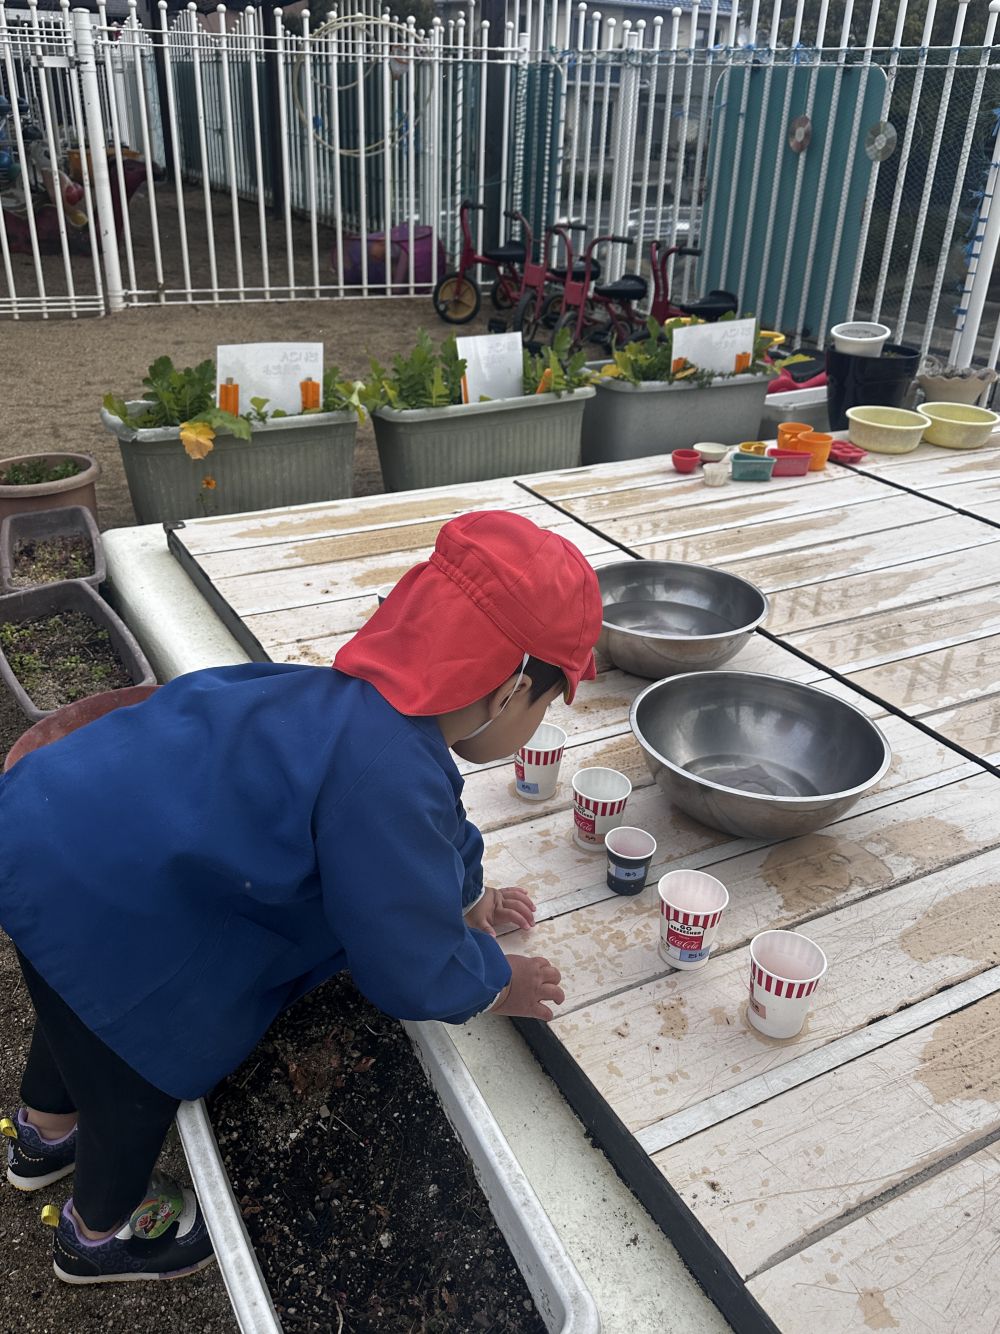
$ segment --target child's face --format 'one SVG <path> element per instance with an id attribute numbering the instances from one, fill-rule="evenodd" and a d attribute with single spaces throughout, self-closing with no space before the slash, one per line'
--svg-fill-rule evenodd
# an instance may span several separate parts
<path id="1" fill-rule="evenodd" d="M 547 709 L 563 692 L 563 685 L 556 685 L 549 692 L 535 700 L 530 699 L 530 688 L 517 689 L 503 710 L 479 736 L 455 742 L 451 748 L 463 759 L 476 764 L 488 763 L 512 755 L 528 741 L 542 722 Z"/>

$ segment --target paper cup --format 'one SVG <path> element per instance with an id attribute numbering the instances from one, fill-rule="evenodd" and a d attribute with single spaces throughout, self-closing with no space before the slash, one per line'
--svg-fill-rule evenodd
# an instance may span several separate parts
<path id="1" fill-rule="evenodd" d="M 621 826 L 608 832 L 605 841 L 608 857 L 607 881 L 608 887 L 618 894 L 631 896 L 639 893 L 645 886 L 651 861 L 657 847 L 655 839 L 645 831 L 635 827 Z"/>
<path id="2" fill-rule="evenodd" d="M 769 930 L 755 936 L 750 943 L 750 970 L 748 1020 L 759 1032 L 773 1038 L 789 1038 L 799 1034 L 812 1004 L 812 998 L 827 968 L 827 960 L 822 950 L 812 941 L 796 932 L 783 930 Z"/>
<path id="3" fill-rule="evenodd" d="M 610 768 L 593 767 L 578 771 L 573 777 L 574 805 L 574 840 L 581 848 L 592 851 L 601 849 L 604 845 L 605 834 L 622 824 L 626 802 L 631 791 L 631 784 L 626 776 Z"/>
<path id="4" fill-rule="evenodd" d="M 393 590 L 395 586 L 394 584 L 386 584 L 376 590 L 376 596 L 379 607 L 382 604 Z"/>
<path id="5" fill-rule="evenodd" d="M 516 794 L 528 800 L 539 801 L 550 799 L 555 793 L 567 734 L 560 727 L 550 724 L 542 724 L 520 750 L 516 754 L 514 760 Z"/>
<path id="6" fill-rule="evenodd" d="M 683 970 L 695 970 L 706 964 L 716 937 L 721 916 L 729 901 L 728 891 L 718 880 L 702 872 L 691 870 L 669 872 L 659 880 L 660 912 L 660 931 L 659 954 L 671 967 Z"/>

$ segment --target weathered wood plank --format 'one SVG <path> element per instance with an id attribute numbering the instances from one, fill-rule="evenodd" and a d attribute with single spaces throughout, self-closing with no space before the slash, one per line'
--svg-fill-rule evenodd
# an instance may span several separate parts
<path id="1" fill-rule="evenodd" d="M 875 611 L 858 619 L 787 636 L 788 644 L 841 672 L 859 671 L 868 667 L 979 638 L 1000 630 L 1000 603 L 989 588 L 951 594 L 946 599 L 884 612 Z"/>
<path id="2" fill-rule="evenodd" d="M 775 845 L 747 840 L 692 841 L 700 826 L 678 814 L 653 787 L 630 800 L 627 817 L 657 838 L 658 849 L 645 891 L 633 898 L 621 898 L 605 888 L 603 860 L 586 875 L 586 865 L 568 869 L 562 843 L 571 817 L 531 834 L 550 834 L 534 842 L 520 882 L 539 896 L 538 926 L 507 941 L 513 952 L 540 951 L 565 973 L 567 1011 L 593 1004 L 612 992 L 643 983 L 668 972 L 656 951 L 658 925 L 656 880 L 668 869 L 698 867 L 721 879 L 730 892 L 730 905 L 720 924 L 718 950 L 729 950 L 745 944 L 760 929 L 792 926 L 818 913 L 831 911 L 1000 843 L 1000 822 L 989 811 L 1000 799 L 1000 785 L 962 761 L 948 769 L 952 752 L 898 719 L 889 730 L 895 742 L 908 729 L 912 744 L 901 744 L 894 773 L 847 817 L 815 834 Z M 488 874 L 493 884 L 516 852 L 517 830 L 508 837 L 501 829 L 487 838 Z M 974 803 L 970 822 L 962 813 L 966 801 Z"/>
<path id="3" fill-rule="evenodd" d="M 935 650 L 849 674 L 852 683 L 878 696 L 913 717 L 919 717 L 930 711 L 1000 693 L 1000 634 Z"/>
<path id="4" fill-rule="evenodd" d="M 702 521 L 707 528 L 715 523 L 714 512 L 721 513 L 720 526 L 743 506 L 749 515 L 778 517 L 786 508 L 793 513 L 800 511 L 805 494 L 815 493 L 815 508 L 825 508 L 877 500 L 883 496 L 882 484 L 873 479 L 838 469 L 773 480 L 765 484 L 750 482 L 731 482 L 722 489 L 706 487 L 698 474 L 679 476 L 676 481 L 645 485 L 631 490 L 601 492 L 558 501 L 569 514 L 600 527 L 613 519 L 644 514 L 665 515 L 673 510 L 704 509 L 709 516 Z M 671 530 L 667 527 L 662 530 L 666 536 Z"/>
<path id="5" fill-rule="evenodd" d="M 928 861 L 928 841 L 937 842 L 944 830 L 928 834 L 927 825 L 936 819 L 888 822 L 907 806 L 928 808 L 941 793 L 880 812 L 885 830 L 873 894 L 816 918 L 808 910 L 825 912 L 827 898 L 840 897 L 809 867 L 784 868 L 784 912 L 793 902 L 806 932 L 824 951 L 831 965 L 802 1035 L 787 1044 L 765 1039 L 747 1025 L 744 1013 L 749 955 L 745 947 L 715 957 L 704 971 L 664 976 L 553 1020 L 553 1030 L 608 1104 L 632 1132 L 868 1023 L 875 1017 L 914 1003 L 997 962 L 1000 952 L 995 934 L 983 928 L 1000 885 L 1000 852 L 992 851 L 886 890 L 883 884 L 903 878 L 891 868 L 900 856 L 912 866 Z M 1000 838 L 995 816 L 1000 788 L 992 777 L 967 780 L 950 788 L 980 808 L 970 825 L 954 804 L 947 815 L 952 850 L 971 848 L 973 839 Z M 732 875 L 727 877 L 731 898 L 727 939 L 741 917 L 744 937 L 772 924 L 767 910 L 748 917 L 741 882 L 732 896 Z M 855 872 L 846 849 L 846 861 L 826 865 L 842 878 Z M 782 846 L 765 855 L 782 857 Z"/>
<path id="6" fill-rule="evenodd" d="M 978 589 L 990 588 L 1000 577 L 1000 542 L 990 541 L 969 551 L 952 552 L 925 558 L 916 558 L 891 567 L 770 593 L 771 609 L 766 627 L 774 634 L 785 635 L 860 617 L 873 609 L 882 612 Z"/>
<path id="7" fill-rule="evenodd" d="M 917 551 L 924 563 L 939 555 L 994 545 L 1000 553 L 1000 531 L 968 516 L 949 513 L 928 503 L 930 514 L 928 520 L 900 529 L 880 530 L 856 537 L 804 547 L 792 552 L 785 551 L 736 560 L 716 558 L 710 539 L 704 547 L 703 563 L 718 565 L 751 580 L 766 592 L 817 585 L 825 582 L 908 565 Z M 920 584 L 914 580 L 914 601 L 919 600 Z M 979 558 L 970 554 L 965 561 L 974 565 Z M 880 602 L 873 600 L 868 605 L 878 607 Z"/>
<path id="8" fill-rule="evenodd" d="M 1000 444 L 995 438 L 976 451 L 956 451 L 923 444 L 909 454 L 898 456 L 869 454 L 859 465 L 852 465 L 856 471 L 875 476 L 889 476 L 894 483 L 923 492 L 932 487 L 946 485 L 953 479 L 959 481 L 995 476 L 1000 469 Z"/>
<path id="9" fill-rule="evenodd" d="M 941 517 L 941 509 L 921 497 L 897 493 L 898 500 L 860 503 L 813 510 L 803 503 L 793 516 L 756 522 L 754 515 L 738 509 L 723 516 L 703 505 L 688 512 L 678 511 L 600 522 L 601 533 L 629 546 L 644 558 L 711 563 L 781 552 L 794 556 L 800 549 L 824 542 L 831 542 L 894 529 L 904 541 L 912 525 Z M 704 528 L 704 520 L 710 517 L 732 520 L 727 526 Z M 769 515 L 774 512 L 757 501 L 753 508 Z M 806 502 L 817 494 L 810 490 L 801 499 Z M 686 528 L 698 529 L 687 534 Z"/>
<path id="10" fill-rule="evenodd" d="M 668 455 L 662 453 L 633 460 L 595 465 L 532 475 L 518 479 L 522 487 L 539 496 L 559 502 L 568 497 L 682 480 L 673 468 Z"/>
<path id="11" fill-rule="evenodd" d="M 938 733 L 992 764 L 1000 764 L 1000 695 L 994 695 L 975 700 L 952 709 L 932 712 L 924 715 L 922 721 Z"/>
<path id="12" fill-rule="evenodd" d="M 1000 1058 L 1000 995 L 994 995 L 654 1155 L 653 1161 L 744 1276 L 768 1266 L 774 1256 L 789 1247 L 807 1245 L 810 1235 L 942 1161 L 1000 1125 L 1000 1088 L 995 1075 Z"/>
<path id="13" fill-rule="evenodd" d="M 390 552 L 383 555 L 331 561 L 279 570 L 267 570 L 228 577 L 213 574 L 214 586 L 240 616 L 310 604 L 374 591 L 383 584 L 396 582 L 415 564 L 428 558 L 432 547 Z M 627 559 L 619 550 L 584 527 L 571 521 L 559 524 L 553 531 L 558 531 L 588 556 L 601 555 Z M 208 558 L 199 560 L 205 569 Z"/>
<path id="14" fill-rule="evenodd" d="M 988 479 L 927 489 L 926 493 L 929 497 L 940 503 L 975 514 L 990 522 L 1000 522 L 1000 467 L 995 476 Z"/>
<path id="15" fill-rule="evenodd" d="M 348 561 L 432 548 L 445 521 L 436 518 L 427 522 L 371 529 L 365 531 L 230 548 L 215 553 L 202 553 L 199 557 L 199 565 L 213 580 L 249 573 L 294 569 L 308 569 L 341 561 Z M 529 506 L 517 512 L 542 528 L 566 534 L 573 530 L 583 534 L 588 530 L 567 520 L 566 516 L 552 506 L 542 503 Z M 591 533 L 589 537 L 592 544 L 601 540 Z"/>
<path id="16" fill-rule="evenodd" d="M 440 522 L 473 509 L 523 509 L 537 502 L 509 478 L 466 485 L 344 499 L 245 514 L 190 520 L 178 531 L 188 549 L 196 555 L 239 548 L 326 537 L 383 527 L 394 528 L 437 518 Z"/>
<path id="17" fill-rule="evenodd" d="M 872 1330 L 899 1330 L 903 1334 L 937 1334 L 944 1331 L 961 1331 L 965 1334 L 995 1334 L 1000 1303 L 1000 1268 L 996 1263 L 998 1214 L 1000 1210 L 1000 1153 L 994 1148 L 985 1148 L 754 1279 L 748 1286 L 780 1329 L 790 1331 L 816 1330 L 826 1334 L 864 1334 Z"/>

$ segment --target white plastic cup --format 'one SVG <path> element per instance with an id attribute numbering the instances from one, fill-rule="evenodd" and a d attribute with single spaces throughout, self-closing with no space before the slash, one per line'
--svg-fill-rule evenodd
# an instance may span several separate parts
<path id="1" fill-rule="evenodd" d="M 722 883 L 708 874 L 693 870 L 680 870 L 665 874 L 659 881 L 660 913 L 660 933 L 659 952 L 664 961 L 674 969 L 695 970 L 706 965 L 716 937 L 721 917 L 729 901 L 728 891 Z"/>
<path id="2" fill-rule="evenodd" d="M 879 357 L 891 331 L 887 326 L 872 322 L 853 321 L 832 326 L 831 334 L 837 351 L 851 355 L 869 357 Z"/>
<path id="3" fill-rule="evenodd" d="M 794 1037 L 800 1032 L 813 1002 L 812 998 L 827 968 L 827 957 L 814 942 L 794 931 L 770 930 L 756 935 L 750 943 L 750 975 L 747 1017 L 752 1026 L 767 1036 L 780 1039 Z"/>
<path id="4" fill-rule="evenodd" d="M 706 462 L 703 466 L 702 474 L 704 484 L 711 487 L 717 487 L 725 485 L 729 479 L 729 465 L 727 460 L 718 462 Z"/>
<path id="5" fill-rule="evenodd" d="M 608 855 L 607 886 L 620 895 L 630 896 L 640 893 L 645 886 L 651 861 L 657 849 L 656 840 L 647 832 L 636 827 L 620 826 L 606 833 L 605 844 Z"/>
<path id="6" fill-rule="evenodd" d="M 385 584 L 376 590 L 376 596 L 379 607 L 383 603 L 395 587 L 395 584 Z"/>
<path id="7" fill-rule="evenodd" d="M 583 850 L 593 851 L 603 849 L 606 833 L 622 824 L 627 799 L 631 791 L 631 784 L 626 776 L 610 768 L 592 767 L 577 771 L 572 781 L 574 796 L 574 840 Z"/>
<path id="8" fill-rule="evenodd" d="M 521 749 L 516 752 L 514 760 L 515 788 L 518 795 L 527 800 L 540 801 L 550 799 L 556 791 L 566 738 L 566 732 L 557 726 L 543 723 Z"/>

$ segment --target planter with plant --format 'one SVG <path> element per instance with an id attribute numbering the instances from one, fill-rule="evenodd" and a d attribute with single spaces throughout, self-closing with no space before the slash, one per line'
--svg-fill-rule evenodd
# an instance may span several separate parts
<path id="1" fill-rule="evenodd" d="M 389 491 L 440 486 L 577 466 L 580 461 L 580 443 L 584 406 L 594 393 L 583 354 L 569 355 L 569 334 L 536 355 L 524 353 L 522 397 L 463 403 L 461 382 L 466 367 L 451 336 L 438 352 L 422 330 L 410 356 L 397 356 L 390 371 L 373 362 L 371 376 L 365 387 L 365 403 L 371 409 L 384 484 Z"/>
<path id="2" fill-rule="evenodd" d="M 758 333 L 753 356 L 745 370 L 728 376 L 700 369 L 673 357 L 672 331 L 691 321 L 671 320 L 662 325 L 650 318 L 648 338 L 616 348 L 610 361 L 599 364 L 595 397 L 587 406 L 584 418 L 582 460 L 584 464 L 618 461 L 662 453 L 708 441 L 732 445 L 755 435 L 765 403 L 767 387 L 779 366 L 764 360 L 772 338 Z"/>
<path id="3" fill-rule="evenodd" d="M 97 518 L 96 483 L 100 469 L 96 461 L 88 455 L 72 453 L 51 452 L 43 454 L 13 456 L 0 459 L 0 521 L 9 515 L 41 511 L 69 505 L 83 505 Z"/>
<path id="4" fill-rule="evenodd" d="M 10 515 L 0 523 L 0 593 L 14 592 L 19 589 L 70 579 L 81 579 L 96 589 L 106 576 L 105 557 L 99 531 L 91 513 L 86 507 L 73 505 L 44 511 Z"/>
<path id="5" fill-rule="evenodd" d="M 251 399 L 251 411 L 238 416 L 220 409 L 215 403 L 216 373 L 212 359 L 192 368 L 176 369 L 167 356 L 153 362 L 143 382 L 146 391 L 140 400 L 126 401 L 109 394 L 105 397 L 101 417 L 107 430 L 117 436 L 132 503 L 139 523 L 181 520 L 212 514 L 226 514 L 347 497 L 352 492 L 355 440 L 359 408 L 356 386 L 342 379 L 335 367 L 324 372 L 320 407 L 294 415 L 268 411 L 266 399 Z"/>
<path id="6" fill-rule="evenodd" d="M 133 685 L 153 685 L 156 679 L 132 633 L 89 584 L 78 580 L 62 580 L 0 596 L 0 675 L 21 710 L 33 723 L 66 704 L 96 693 Z"/>

